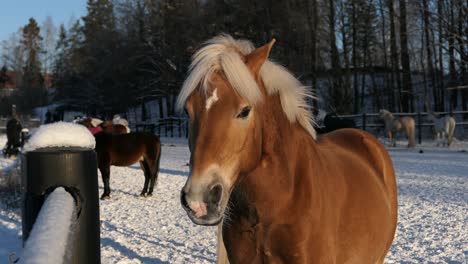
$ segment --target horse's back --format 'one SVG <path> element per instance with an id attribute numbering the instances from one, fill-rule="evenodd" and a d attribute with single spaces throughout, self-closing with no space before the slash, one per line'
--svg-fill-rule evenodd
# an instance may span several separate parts
<path id="1" fill-rule="evenodd" d="M 388 175 L 394 175 L 393 165 L 390 157 L 384 146 L 372 135 L 362 130 L 349 128 L 343 128 L 345 129 L 340 129 L 321 137 L 318 143 L 324 153 L 331 159 L 338 154 L 341 158 L 346 159 L 351 156 L 355 159 L 362 161 L 365 166 L 370 166 L 377 172 L 377 174 L 386 185 L 394 183 L 394 177 L 387 178 Z M 390 183 L 386 181 L 390 179 Z"/>
<path id="2" fill-rule="evenodd" d="M 124 166 L 131 165 L 144 157 L 155 160 L 160 153 L 161 144 L 158 136 L 143 132 L 134 132 L 123 134 L 113 134 L 102 132 L 97 134 L 96 135 L 96 150 L 103 158 L 109 157 L 110 160 L 118 166 Z"/>

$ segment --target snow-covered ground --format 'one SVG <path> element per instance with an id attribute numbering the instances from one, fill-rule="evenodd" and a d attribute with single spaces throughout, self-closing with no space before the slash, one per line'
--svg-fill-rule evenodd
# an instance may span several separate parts
<path id="1" fill-rule="evenodd" d="M 189 157 L 186 141 L 178 139 L 163 139 L 161 166 L 158 183 L 154 196 L 150 198 L 142 198 L 138 196 L 143 184 L 144 178 L 138 164 L 127 168 L 119 167 L 111 167 L 111 200 L 101 201 L 101 245 L 102 263 L 214 263 L 216 256 L 216 228 L 196 226 L 188 218 L 179 203 L 179 192 L 185 181 L 188 174 L 187 164 Z M 468 263 L 468 142 L 457 142 L 449 149 L 435 147 L 434 142 L 429 142 L 410 150 L 403 148 L 391 148 L 390 152 L 395 165 L 399 187 L 399 225 L 394 243 L 385 263 Z M 9 253 L 21 251 L 21 227 L 20 210 L 8 208 L 0 201 L 0 263 L 4 263 Z M 6 164 L 11 166 L 11 161 L 6 161 L 0 158 L 0 169 Z M 4 144 L 0 135 L 0 147 Z M 100 181 L 100 194 L 103 186 Z M 423 148 L 423 153 L 418 152 Z"/>

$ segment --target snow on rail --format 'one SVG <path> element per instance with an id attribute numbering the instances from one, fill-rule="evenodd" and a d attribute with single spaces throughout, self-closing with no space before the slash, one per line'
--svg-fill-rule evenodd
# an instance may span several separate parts
<path id="1" fill-rule="evenodd" d="M 20 263 L 35 264 L 58 263 L 62 263 L 66 253 L 66 249 L 75 208 L 75 203 L 73 198 L 64 188 L 59 187 L 50 194 L 45 201 L 39 213 L 29 237 L 25 245 L 22 255 L 20 259 Z"/>
<path id="2" fill-rule="evenodd" d="M 40 148 L 53 147 L 78 147 L 94 149 L 95 145 L 95 140 L 93 136 L 86 127 L 76 124 L 63 122 L 51 123 L 53 124 L 42 125 L 31 137 L 25 145 L 23 149 L 23 152 L 33 151 Z"/>

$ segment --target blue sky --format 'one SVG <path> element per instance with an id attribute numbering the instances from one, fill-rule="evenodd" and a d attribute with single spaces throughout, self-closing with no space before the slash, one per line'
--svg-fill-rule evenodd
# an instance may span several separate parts
<path id="1" fill-rule="evenodd" d="M 83 16 L 86 12 L 86 0 L 2 0 L 0 6 L 0 42 L 9 37 L 11 33 L 17 31 L 19 27 L 24 26 L 28 21 L 30 17 L 34 17 L 40 26 L 47 16 L 51 16 L 55 25 L 57 26 L 61 23 L 63 23 L 67 26 L 72 16 L 73 16 L 77 19 Z"/>

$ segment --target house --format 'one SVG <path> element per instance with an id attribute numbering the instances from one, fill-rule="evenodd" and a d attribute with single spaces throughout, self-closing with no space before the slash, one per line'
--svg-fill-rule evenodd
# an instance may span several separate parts
<path id="1" fill-rule="evenodd" d="M 17 90 L 20 85 L 22 76 L 15 71 L 10 70 L 6 70 L 6 83 L 2 86 L 4 87 L 0 87 L 0 97 L 9 96 L 10 96 Z M 52 87 L 53 83 L 53 75 L 49 73 L 45 73 L 43 74 L 44 82 L 44 86 L 46 89 L 50 89 Z"/>

